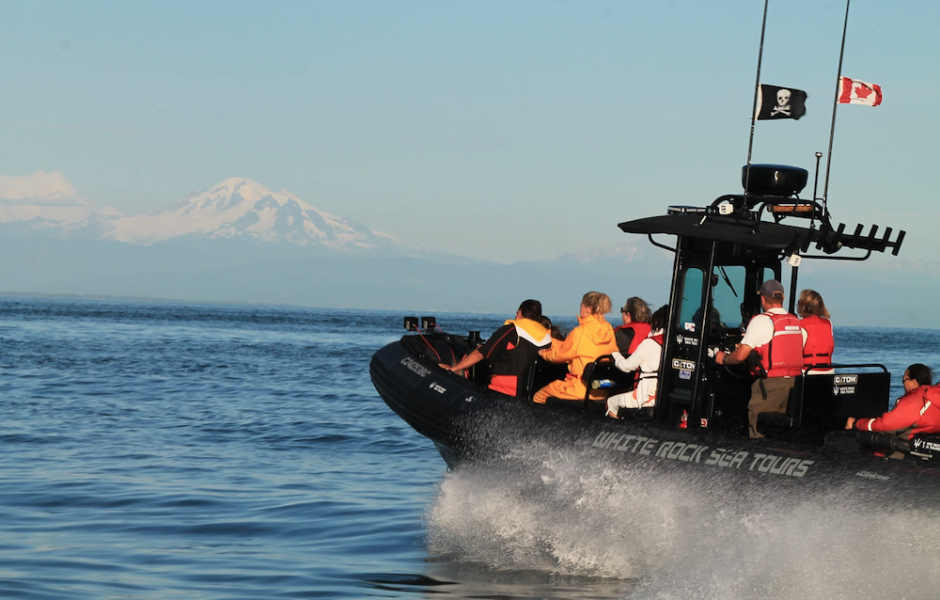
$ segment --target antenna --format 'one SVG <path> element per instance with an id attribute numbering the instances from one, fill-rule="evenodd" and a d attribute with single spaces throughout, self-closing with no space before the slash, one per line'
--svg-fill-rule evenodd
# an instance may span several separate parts
<path id="1" fill-rule="evenodd" d="M 765 0 L 760 41 L 756 81 L 754 90 L 754 94 L 748 151 L 744 190 L 744 203 L 747 207 L 747 200 L 751 167 L 751 161 L 754 135 L 756 118 L 757 103 L 760 85 L 760 75 L 767 14 L 769 0 Z"/>
<path id="2" fill-rule="evenodd" d="M 815 215 L 816 213 L 815 204 L 818 197 L 817 193 L 820 164 L 820 160 L 823 155 L 823 152 L 815 152 L 816 162 L 815 179 L 814 183 L 813 200 L 814 205 L 811 220 L 811 228 L 815 227 Z"/>
<path id="3" fill-rule="evenodd" d="M 844 50 L 847 27 L 850 0 L 846 1 L 846 11 L 838 68 L 833 105 L 831 127 L 824 187 L 823 198 L 823 217 L 828 219 L 828 211 L 827 206 L 829 177 L 834 134 L 838 102 L 841 88 L 841 69 L 843 61 Z"/>

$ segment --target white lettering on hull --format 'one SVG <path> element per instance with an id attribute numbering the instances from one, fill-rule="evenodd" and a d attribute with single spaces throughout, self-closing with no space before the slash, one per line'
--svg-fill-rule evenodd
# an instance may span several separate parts
<path id="1" fill-rule="evenodd" d="M 748 451 L 717 448 L 707 454 L 708 446 L 692 443 L 659 440 L 644 436 L 605 431 L 598 434 L 591 445 L 596 448 L 653 457 L 659 459 L 701 464 L 722 468 L 747 470 L 774 475 L 802 478 L 807 474 L 815 461 L 763 453 L 749 453 Z"/>

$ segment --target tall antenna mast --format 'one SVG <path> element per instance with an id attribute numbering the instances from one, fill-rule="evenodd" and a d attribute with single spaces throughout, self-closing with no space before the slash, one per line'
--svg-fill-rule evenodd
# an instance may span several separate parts
<path id="1" fill-rule="evenodd" d="M 841 69 L 843 61 L 844 50 L 847 28 L 850 0 L 847 0 L 844 26 L 836 82 L 833 106 L 830 136 L 827 159 L 826 172 L 823 196 L 823 217 L 828 217 L 827 199 L 832 150 L 838 103 L 841 90 Z"/>
<path id="2" fill-rule="evenodd" d="M 751 167 L 751 161 L 756 118 L 757 103 L 760 85 L 760 76 L 767 14 L 769 0 L 765 0 L 760 41 L 756 81 L 754 89 L 754 96 L 751 114 L 752 115 L 751 122 L 749 144 L 747 158 L 747 162 L 744 191 L 745 205 L 747 204 L 747 199 Z"/>

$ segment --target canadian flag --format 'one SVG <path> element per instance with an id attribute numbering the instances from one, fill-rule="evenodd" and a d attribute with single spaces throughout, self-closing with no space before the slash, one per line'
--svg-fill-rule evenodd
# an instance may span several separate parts
<path id="1" fill-rule="evenodd" d="M 846 77 L 840 77 L 841 91 L 838 103 L 857 104 L 872 106 L 878 106 L 882 101 L 882 91 L 879 85 L 851 79 Z"/>

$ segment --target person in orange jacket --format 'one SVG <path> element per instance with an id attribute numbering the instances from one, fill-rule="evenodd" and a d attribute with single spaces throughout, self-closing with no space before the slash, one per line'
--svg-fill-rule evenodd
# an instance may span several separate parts
<path id="1" fill-rule="evenodd" d="M 612 302 L 606 294 L 592 291 L 583 296 L 579 316 L 579 325 L 572 330 L 563 342 L 554 344 L 552 348 L 538 352 L 545 360 L 555 363 L 567 362 L 569 370 L 565 380 L 553 381 L 538 391 L 533 398 L 534 402 L 544 404 L 548 397 L 570 400 L 584 400 L 587 389 L 582 379 L 585 366 L 600 357 L 618 350 L 613 329 L 603 316 L 611 310 Z M 591 391 L 591 399 L 604 400 L 608 394 L 607 390 L 600 389 Z"/>

